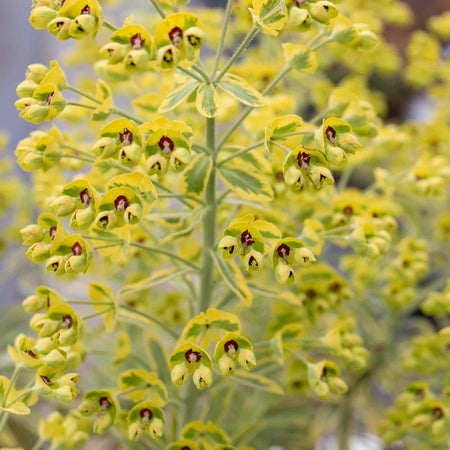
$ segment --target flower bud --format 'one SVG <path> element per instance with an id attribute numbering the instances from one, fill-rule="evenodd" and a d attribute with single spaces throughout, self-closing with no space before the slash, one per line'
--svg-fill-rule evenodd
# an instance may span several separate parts
<path id="1" fill-rule="evenodd" d="M 330 171 L 325 167 L 320 166 L 316 166 L 312 168 L 310 178 L 313 185 L 318 189 L 326 185 L 330 185 L 334 183 L 334 179 Z"/>
<path id="2" fill-rule="evenodd" d="M 47 263 L 46 264 L 46 270 L 53 273 L 58 276 L 64 274 L 65 272 L 65 258 L 59 255 L 55 255 L 48 259 Z"/>
<path id="3" fill-rule="evenodd" d="M 161 419 L 160 419 L 156 417 L 151 421 L 151 423 L 148 430 L 150 434 L 154 439 L 158 437 L 163 436 L 162 435 L 164 431 L 164 424 Z"/>
<path id="4" fill-rule="evenodd" d="M 230 376 L 234 375 L 235 365 L 234 361 L 229 357 L 226 355 L 224 355 L 219 359 L 218 364 L 219 368 L 223 376 Z"/>
<path id="5" fill-rule="evenodd" d="M 166 70 L 170 70 L 175 69 L 180 59 L 181 54 L 179 49 L 178 49 L 173 45 L 169 45 L 159 49 L 156 55 L 156 59 L 158 64 L 161 69 Z"/>
<path id="6" fill-rule="evenodd" d="M 68 273 L 74 273 L 72 274 L 80 273 L 84 271 L 86 267 L 86 254 L 81 254 L 83 255 L 74 255 L 69 258 L 66 262 L 65 267 L 65 271 Z"/>
<path id="7" fill-rule="evenodd" d="M 132 144 L 122 147 L 119 153 L 119 160 L 121 164 L 127 167 L 131 167 L 139 163 L 142 154 L 142 150 L 141 146 L 133 142 Z"/>
<path id="8" fill-rule="evenodd" d="M 57 36 L 58 40 L 64 40 L 70 38 L 70 29 L 72 21 L 71 19 L 64 17 L 57 17 L 47 24 L 47 28 L 49 32 L 53 35 Z"/>
<path id="9" fill-rule="evenodd" d="M 91 34 L 95 27 L 97 19 L 93 15 L 89 14 L 81 14 L 74 19 L 70 25 L 69 32 L 70 36 L 75 39 L 82 39 L 86 37 Z"/>
<path id="10" fill-rule="evenodd" d="M 142 217 L 143 213 L 143 210 L 141 205 L 137 203 L 133 203 L 126 208 L 124 215 L 124 219 L 126 223 L 131 224 L 135 224 L 139 222 Z"/>
<path id="11" fill-rule="evenodd" d="M 348 391 L 348 387 L 346 383 L 341 379 L 337 377 L 330 377 L 328 381 L 328 384 L 331 392 L 336 395 L 341 395 Z"/>
<path id="12" fill-rule="evenodd" d="M 36 264 L 40 264 L 46 260 L 50 257 L 50 245 L 45 243 L 39 243 L 41 242 L 33 244 L 26 253 L 27 257 L 29 257 L 30 260 Z"/>
<path id="13" fill-rule="evenodd" d="M 35 29 L 39 30 L 46 29 L 49 23 L 57 17 L 57 11 L 46 6 L 38 6 L 33 8 L 30 14 L 29 20 L 31 24 Z"/>
<path id="14" fill-rule="evenodd" d="M 177 365 L 172 369 L 171 374 L 171 379 L 174 384 L 182 385 L 187 381 L 189 374 L 188 375 L 188 370 L 184 363 L 182 363 Z"/>
<path id="15" fill-rule="evenodd" d="M 84 209 L 77 209 L 72 215 L 70 223 L 70 227 L 76 230 L 82 230 L 87 228 L 91 225 L 94 220 L 94 213 L 91 207 Z"/>
<path id="16" fill-rule="evenodd" d="M 128 436 L 129 440 L 133 441 L 137 441 L 140 437 L 142 434 L 144 430 L 140 424 L 136 422 L 132 422 L 128 427 Z"/>
<path id="17" fill-rule="evenodd" d="M 298 168 L 294 166 L 291 166 L 285 171 L 284 175 L 284 179 L 287 185 L 291 187 L 294 190 L 301 190 L 303 186 L 304 182 L 304 177 L 302 173 Z"/>
<path id="18" fill-rule="evenodd" d="M 326 145 L 326 157 L 329 162 L 334 165 L 339 166 L 340 166 L 346 163 L 347 159 L 347 157 L 344 151 L 344 150 L 339 147 L 333 146 L 328 145 L 327 147 Z"/>
<path id="19" fill-rule="evenodd" d="M 104 158 L 108 158 L 113 156 L 117 149 L 117 140 L 113 138 L 109 137 L 103 137 L 97 141 L 95 145 L 92 150 L 95 155 L 100 156 Z"/>
<path id="20" fill-rule="evenodd" d="M 205 366 L 201 364 L 199 368 L 194 372 L 193 377 L 193 381 L 196 386 L 198 389 L 202 389 L 211 385 L 212 381 L 212 371 L 208 368 Z"/>
<path id="21" fill-rule="evenodd" d="M 162 176 L 166 171 L 168 166 L 167 159 L 163 157 L 163 156 L 159 154 L 157 154 L 150 156 L 147 160 L 146 166 L 146 170 L 149 175 L 153 175 L 155 174 L 159 176 Z"/>
<path id="22" fill-rule="evenodd" d="M 28 297 L 22 302 L 23 309 L 24 307 L 25 312 L 32 313 L 36 312 L 40 310 L 44 307 L 45 302 L 45 298 L 41 297 L 37 295 L 32 295 Z"/>
<path id="23" fill-rule="evenodd" d="M 78 412 L 83 416 L 89 416 L 93 414 L 97 411 L 97 404 L 98 403 L 93 400 L 88 399 L 84 399 L 78 408 Z"/>
<path id="24" fill-rule="evenodd" d="M 369 257 L 370 258 L 375 259 L 381 256 L 381 254 L 380 250 L 377 245 L 376 245 L 373 243 L 367 243 L 364 248 L 364 255 Z"/>
<path id="25" fill-rule="evenodd" d="M 310 249 L 306 247 L 303 247 L 296 249 L 294 255 L 295 260 L 299 265 L 303 267 L 307 267 L 311 265 L 311 263 L 316 261 L 316 259 L 314 255 Z"/>
<path id="26" fill-rule="evenodd" d="M 38 339 L 35 345 L 35 348 L 40 354 L 45 355 L 49 353 L 54 347 L 54 343 L 52 337 L 47 337 L 49 338 L 42 338 Z"/>
<path id="27" fill-rule="evenodd" d="M 294 284 L 295 280 L 295 277 L 294 272 L 291 267 L 288 266 L 284 264 L 280 263 L 281 264 L 278 264 L 275 270 L 275 274 L 276 276 L 277 282 L 283 285 L 290 285 Z"/>
<path id="28" fill-rule="evenodd" d="M 32 224 L 20 230 L 21 235 L 22 233 L 23 245 L 30 245 L 34 244 L 43 240 L 44 236 L 44 230 L 39 225 L 35 224 Z"/>
<path id="29" fill-rule="evenodd" d="M 117 222 L 117 218 L 116 214 L 112 211 L 102 211 L 96 216 L 95 221 L 95 226 L 100 229 L 109 231 L 110 230 L 114 228 Z"/>
<path id="30" fill-rule="evenodd" d="M 16 91 L 18 97 L 23 98 L 31 97 L 38 86 L 38 84 L 32 80 L 24 80 L 17 86 Z"/>
<path id="31" fill-rule="evenodd" d="M 359 47 L 363 50 L 370 50 L 374 48 L 377 44 L 378 42 L 378 37 L 372 32 L 366 29 L 358 32 L 360 40 L 359 43 Z"/>
<path id="32" fill-rule="evenodd" d="M 237 240 L 235 237 L 231 236 L 224 236 L 220 241 L 218 247 L 223 250 L 222 255 L 225 260 L 231 260 L 238 252 L 238 245 Z"/>
<path id="33" fill-rule="evenodd" d="M 63 195 L 58 197 L 50 204 L 50 208 L 56 210 L 56 216 L 65 216 L 71 214 L 75 211 L 76 207 L 76 203 L 75 199 L 67 195 Z"/>
<path id="34" fill-rule="evenodd" d="M 53 349 L 45 356 L 42 359 L 48 366 L 56 368 L 61 368 L 65 367 L 66 363 L 66 360 L 64 356 L 59 350 L 55 349 Z"/>
<path id="35" fill-rule="evenodd" d="M 203 44 L 205 37 L 205 32 L 201 29 L 198 27 L 190 27 L 184 32 L 184 36 L 187 42 L 191 47 L 195 49 L 199 49 Z"/>
<path id="36" fill-rule="evenodd" d="M 38 84 L 39 84 L 48 72 L 48 68 L 44 65 L 40 64 L 31 64 L 27 67 L 26 78 L 28 80 L 29 80 L 33 81 Z"/>
<path id="37" fill-rule="evenodd" d="M 71 437 L 70 443 L 76 448 L 84 448 L 86 445 L 90 437 L 88 433 L 84 431 L 78 430 L 74 432 L 74 433 Z"/>
<path id="38" fill-rule="evenodd" d="M 99 52 L 101 56 L 107 59 L 109 63 L 113 64 L 118 63 L 124 59 L 126 52 L 127 47 L 118 43 L 114 42 L 109 42 L 101 48 Z"/>
<path id="39" fill-rule="evenodd" d="M 28 171 L 29 172 L 34 171 L 40 169 L 42 165 L 43 159 L 42 155 L 37 153 L 33 151 L 30 151 L 25 154 L 21 155 L 24 157 L 19 157 L 18 163 L 24 171 Z"/>
<path id="40" fill-rule="evenodd" d="M 260 252 L 256 251 L 250 251 L 250 252 L 246 254 L 244 259 L 244 263 L 248 271 L 256 271 L 260 270 L 263 266 L 263 256 Z"/>
<path id="41" fill-rule="evenodd" d="M 15 107 L 20 111 L 24 111 L 29 107 L 34 104 L 38 104 L 38 101 L 35 99 L 31 97 L 26 97 L 28 98 L 22 98 L 16 101 L 15 103 Z"/>
<path id="42" fill-rule="evenodd" d="M 146 49 L 142 48 L 138 50 L 131 50 L 125 55 L 124 62 L 124 68 L 130 71 L 134 71 L 141 70 L 145 68 L 149 60 L 149 55 Z"/>
<path id="43" fill-rule="evenodd" d="M 299 31 L 306 31 L 310 29 L 312 24 L 312 19 L 310 13 L 306 9 L 300 8 L 294 6 L 290 9 L 289 18 L 290 24 Z"/>
<path id="44" fill-rule="evenodd" d="M 356 136 L 355 136 L 351 133 L 344 133 L 342 134 L 338 134 L 337 137 L 337 145 L 342 148 L 345 152 L 352 154 L 353 154 L 362 147 L 359 141 Z"/>
<path id="45" fill-rule="evenodd" d="M 49 109 L 48 105 L 33 104 L 27 108 L 24 112 L 23 118 L 28 121 L 34 124 L 39 124 L 46 120 L 48 115 Z"/>
<path id="46" fill-rule="evenodd" d="M 30 321 L 30 327 L 36 332 L 37 332 L 40 338 L 50 337 L 51 336 L 58 330 L 59 326 L 59 322 L 54 320 L 48 319 L 46 315 L 44 318 L 36 323 L 35 324 L 34 322 L 32 327 Z"/>
<path id="47" fill-rule="evenodd" d="M 320 1 L 312 4 L 310 11 L 313 18 L 317 21 L 321 23 L 328 23 L 332 19 L 336 17 L 339 13 L 336 7 L 331 2 L 327 1 Z"/>
<path id="48" fill-rule="evenodd" d="M 324 399 L 328 398 L 330 389 L 327 383 L 323 381 L 319 381 L 315 386 L 314 388 L 314 392 L 321 398 Z"/>
<path id="49" fill-rule="evenodd" d="M 69 386 L 63 386 L 54 390 L 54 398 L 58 401 L 65 404 L 69 404 L 74 398 L 76 395 Z"/>
<path id="50" fill-rule="evenodd" d="M 188 150 L 184 148 L 178 148 L 171 154 L 170 161 L 170 166 L 173 171 L 178 172 L 182 171 L 190 161 L 190 154 Z"/>
<path id="51" fill-rule="evenodd" d="M 255 354 L 249 349 L 241 349 L 239 352 L 238 357 L 238 361 L 241 366 L 248 370 L 256 366 L 256 361 Z"/>

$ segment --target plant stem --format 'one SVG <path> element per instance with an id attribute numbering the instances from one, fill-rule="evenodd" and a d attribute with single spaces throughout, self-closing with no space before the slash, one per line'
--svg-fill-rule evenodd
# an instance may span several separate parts
<path id="1" fill-rule="evenodd" d="M 170 335 L 175 339 L 178 339 L 178 335 L 169 327 L 157 319 L 146 314 L 130 306 L 124 304 L 119 306 L 119 310 L 120 309 L 131 312 L 132 313 L 136 316 L 144 319 L 146 320 L 142 323 L 146 323 L 150 322 L 158 326 L 163 329 Z"/>
<path id="2" fill-rule="evenodd" d="M 92 159 L 91 159 L 81 155 L 69 154 L 64 154 L 63 153 L 62 158 L 69 158 L 76 159 L 92 163 L 96 160 Z"/>
<path id="3" fill-rule="evenodd" d="M 16 365 L 12 375 L 8 386 L 4 394 L 3 406 L 5 406 L 7 401 L 8 396 L 16 381 L 22 366 Z"/>
<path id="4" fill-rule="evenodd" d="M 164 250 L 160 248 L 153 247 L 137 242 L 130 242 L 129 246 L 132 246 L 153 252 L 154 253 L 158 253 L 169 257 L 184 264 L 189 266 L 197 271 L 200 271 L 200 268 L 194 263 L 190 261 L 180 257 L 177 255 L 168 251 Z"/>
<path id="5" fill-rule="evenodd" d="M 191 70 L 186 69 L 181 66 L 177 66 L 177 69 L 184 73 L 190 77 L 198 81 L 199 82 L 203 83 L 203 79 L 190 71 Z"/>
<path id="6" fill-rule="evenodd" d="M 112 111 L 113 114 L 116 114 L 133 121 L 137 123 L 138 124 L 143 124 L 144 122 L 144 121 L 136 117 L 125 112 L 120 109 L 116 108 L 115 107 Z"/>
<path id="7" fill-rule="evenodd" d="M 149 0 L 152 5 L 162 18 L 165 18 L 166 16 L 166 15 L 159 3 L 158 0 Z"/>
<path id="8" fill-rule="evenodd" d="M 192 68 L 195 71 L 202 77 L 203 81 L 207 84 L 211 84 L 211 80 L 208 75 L 208 74 L 204 72 L 201 68 L 196 65 L 193 65 Z"/>
<path id="9" fill-rule="evenodd" d="M 67 102 L 66 105 L 71 106 L 75 106 L 91 110 L 95 110 L 97 108 L 94 106 L 92 106 L 76 102 Z"/>
<path id="10" fill-rule="evenodd" d="M 44 443 L 44 439 L 40 438 L 36 441 L 36 442 L 31 449 L 32 450 L 39 450 L 43 443 Z"/>
<path id="11" fill-rule="evenodd" d="M 68 304 L 87 305 L 95 306 L 100 305 L 104 306 L 109 305 L 111 305 L 111 302 L 100 302 L 82 301 L 76 301 L 74 300 L 70 301 L 70 300 L 65 302 Z"/>
<path id="12" fill-rule="evenodd" d="M 92 154 L 88 152 L 77 148 L 67 144 L 64 144 L 63 148 L 66 149 L 67 149 L 80 154 L 88 157 L 93 158 L 93 156 Z"/>
<path id="13" fill-rule="evenodd" d="M 8 408 L 21 399 L 32 392 L 34 390 L 30 388 L 31 389 L 27 389 L 10 402 L 4 407 Z"/>
<path id="14" fill-rule="evenodd" d="M 111 306 L 95 313 L 88 315 L 82 318 L 83 320 L 87 320 L 104 314 L 105 313 L 115 308 Z"/>
<path id="15" fill-rule="evenodd" d="M 316 132 L 313 130 L 303 130 L 299 131 L 281 134 L 278 136 L 277 134 L 277 137 L 283 138 L 285 137 L 301 135 L 313 134 Z"/>
<path id="16" fill-rule="evenodd" d="M 214 83 L 218 83 L 228 70 L 234 63 L 257 33 L 258 33 L 259 29 L 255 26 L 253 26 L 239 46 L 224 67 L 214 79 Z"/>
<path id="17" fill-rule="evenodd" d="M 217 147 L 217 152 L 222 148 L 229 138 L 237 129 L 254 108 L 252 107 L 247 107 L 242 113 L 236 121 L 231 128 L 221 140 Z M 275 86 L 278 82 L 282 80 L 291 69 L 287 64 L 282 70 L 272 81 L 262 92 L 262 96 L 268 94 Z"/>
<path id="18" fill-rule="evenodd" d="M 264 144 L 264 139 L 263 139 L 259 141 L 237 152 L 236 152 L 220 161 L 218 164 L 218 168 L 219 167 L 223 165 L 235 158 L 239 157 L 249 152 L 254 149 L 258 148 Z"/>
<path id="19" fill-rule="evenodd" d="M 113 242 L 106 244 L 92 247 L 94 248 L 92 249 L 98 250 L 106 248 L 114 247 L 117 246 L 122 245 L 122 242 L 120 241 L 118 242 Z"/>
<path id="20" fill-rule="evenodd" d="M 233 0 L 228 0 L 226 9 L 225 16 L 222 28 L 220 40 L 216 55 L 214 62 L 213 68 L 211 74 L 212 79 L 216 76 L 224 46 L 227 30 L 232 10 Z"/>
<path id="21" fill-rule="evenodd" d="M 215 118 L 206 118 L 206 144 L 212 159 L 212 168 L 206 188 L 205 197 L 206 211 L 203 218 L 203 247 L 202 252 L 203 258 L 201 276 L 200 299 L 199 307 L 200 311 L 204 311 L 208 308 L 212 297 L 213 283 L 214 262 L 211 253 L 214 249 L 215 244 L 216 224 L 216 158 L 215 135 Z"/>
<path id="22" fill-rule="evenodd" d="M 68 85 L 66 85 L 65 88 L 66 89 L 78 94 L 79 95 L 88 99 L 95 103 L 100 104 L 102 103 L 94 97 L 72 86 Z"/>
<path id="23" fill-rule="evenodd" d="M 106 21 L 103 21 L 102 25 L 106 28 L 114 32 L 114 30 L 115 32 L 118 28 Z"/>
<path id="24" fill-rule="evenodd" d="M 157 187 L 167 193 L 173 194 L 171 193 L 173 192 L 162 184 L 158 182 L 153 180 L 153 183 L 155 187 Z M 187 199 L 182 198 L 181 197 L 180 201 L 191 209 L 194 207 L 186 200 Z M 159 196 L 159 193 L 158 194 Z"/>
<path id="25" fill-rule="evenodd" d="M 201 204 L 204 204 L 203 200 L 200 199 L 193 196 L 184 194 L 168 193 L 159 193 L 158 196 L 158 198 L 167 198 L 186 199 L 191 200 Z"/>

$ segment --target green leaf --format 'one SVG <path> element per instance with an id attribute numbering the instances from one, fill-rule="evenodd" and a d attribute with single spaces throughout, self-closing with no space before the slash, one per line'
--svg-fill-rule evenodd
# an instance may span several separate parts
<path id="1" fill-rule="evenodd" d="M 202 115 L 206 117 L 211 118 L 215 117 L 217 113 L 220 100 L 219 96 L 216 89 L 214 88 L 212 84 L 202 84 L 197 92 L 196 101 L 196 105 L 197 109 Z"/>
<path id="2" fill-rule="evenodd" d="M 265 391 L 273 393 L 279 395 L 283 395 L 284 393 L 283 389 L 276 383 L 270 379 L 253 373 L 247 372 L 240 370 L 236 370 L 234 380 L 244 385 L 252 387 L 256 389 Z"/>
<path id="3" fill-rule="evenodd" d="M 182 194 L 192 194 L 200 196 L 205 190 L 212 166 L 212 159 L 207 155 L 197 155 L 190 163 L 180 177 L 179 189 Z"/>
<path id="4" fill-rule="evenodd" d="M 112 98 L 108 98 L 92 112 L 89 119 L 88 124 L 91 127 L 103 122 L 108 118 L 114 109 L 114 105 L 111 99 Z"/>
<path id="5" fill-rule="evenodd" d="M 286 61 L 292 69 L 299 70 L 308 73 L 314 73 L 316 70 L 318 65 L 316 55 L 309 47 L 299 44 L 295 44 L 287 43 L 283 45 Z"/>
<path id="6" fill-rule="evenodd" d="M 236 75 L 227 74 L 223 78 L 221 82 L 219 83 L 219 87 L 228 93 L 233 97 L 242 103 L 249 106 L 256 107 L 263 106 L 265 103 L 264 97 L 262 96 L 260 92 L 253 87 L 244 79 Z"/>
<path id="7" fill-rule="evenodd" d="M 212 252 L 212 256 L 217 267 L 222 276 L 227 284 L 234 293 L 248 306 L 250 306 L 252 301 L 252 295 L 247 285 L 246 281 L 241 272 L 233 261 L 228 262 L 217 256 L 216 252 Z"/>
<path id="8" fill-rule="evenodd" d="M 225 184 L 237 194 L 245 199 L 253 200 L 263 202 L 271 201 L 273 198 L 273 190 L 267 181 L 259 174 L 254 172 L 250 173 L 244 168 L 237 167 L 221 166 L 219 169 L 219 173 Z"/>
<path id="9" fill-rule="evenodd" d="M 179 86 L 167 95 L 161 104 L 159 108 L 158 112 L 161 113 L 169 111 L 173 109 L 177 106 L 185 99 L 196 89 L 200 86 L 200 83 L 196 81 L 192 82 L 185 83 Z"/>

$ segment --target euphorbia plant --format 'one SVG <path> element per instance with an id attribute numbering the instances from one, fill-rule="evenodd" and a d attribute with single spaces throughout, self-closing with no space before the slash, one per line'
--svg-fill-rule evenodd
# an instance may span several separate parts
<path id="1" fill-rule="evenodd" d="M 398 72 L 398 54 L 381 37 L 383 21 L 409 22 L 409 9 L 397 1 L 228 0 L 225 10 L 186 9 L 186 0 L 151 0 L 149 11 L 126 18 L 120 28 L 111 24 L 100 0 L 40 0 L 33 2 L 29 21 L 37 29 L 47 30 L 59 40 L 82 40 L 67 60 L 94 68 L 100 79 L 81 79 L 75 88 L 61 63 L 31 64 L 17 90 L 19 115 L 34 124 L 55 121 L 19 142 L 16 151 L 19 167 L 32 173 L 40 215 L 21 231 L 29 260 L 47 269 L 48 286 L 39 286 L 22 302 L 26 312 L 32 314 L 27 332 L 20 333 L 8 349 L 15 371 L 0 378 L 0 431 L 12 415 L 26 415 L 38 400 L 69 405 L 40 419 L 34 450 L 49 442 L 53 449 L 83 448 L 93 434 L 103 435 L 105 449 L 116 441 L 125 448 L 212 449 L 311 448 L 333 428 L 341 449 L 347 449 L 355 423 L 382 437 L 391 448 L 444 448 L 449 438 L 449 329 L 444 326 L 450 306 L 445 270 L 449 220 L 442 207 L 448 202 L 449 160 L 448 68 L 439 55 L 439 37 L 448 39 L 448 16 L 433 19 L 430 26 L 437 38 L 422 31 L 412 38 L 407 80 L 443 97 L 430 124 L 383 125 L 383 94 L 368 88 L 370 72 Z M 379 398 L 367 390 L 371 382 L 388 392 L 394 405 L 380 425 Z M 411 315 L 418 309 L 436 318 L 434 333 Z M 122 95 L 130 99 L 134 111 L 119 108 L 114 100 Z M 339 80 L 329 75 L 340 64 L 346 74 Z M 64 132 L 60 120 L 82 125 Z M 56 289 L 54 275 L 68 284 Z M 422 382 L 412 373 L 428 372 Z"/>

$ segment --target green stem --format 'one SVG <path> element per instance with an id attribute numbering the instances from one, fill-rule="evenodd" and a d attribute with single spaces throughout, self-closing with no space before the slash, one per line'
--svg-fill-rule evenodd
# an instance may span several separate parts
<path id="1" fill-rule="evenodd" d="M 162 18 L 165 18 L 166 16 L 166 15 L 162 8 L 157 0 L 149 0 L 152 5 Z"/>
<path id="2" fill-rule="evenodd" d="M 171 190 L 166 187 L 162 184 L 158 182 L 153 180 L 153 183 L 155 187 L 157 187 L 167 193 L 172 194 L 173 194 Z M 179 200 L 191 209 L 194 207 L 189 203 L 189 201 L 183 198 Z M 159 193 L 158 194 L 159 196 Z"/>
<path id="3" fill-rule="evenodd" d="M 8 408 L 21 399 L 29 394 L 34 390 L 32 389 L 27 389 L 18 396 L 6 405 L 5 407 Z"/>
<path id="4" fill-rule="evenodd" d="M 205 311 L 209 306 L 212 297 L 214 264 L 212 253 L 215 245 L 216 225 L 216 158 L 215 135 L 215 118 L 206 118 L 206 144 L 212 159 L 212 168 L 207 185 L 205 195 L 206 211 L 203 218 L 203 245 L 202 252 L 203 256 L 201 276 L 200 295 L 200 304 L 199 302 L 200 311 Z"/>
<path id="5" fill-rule="evenodd" d="M 203 200 L 200 199 L 193 196 L 188 195 L 184 194 L 168 193 L 159 193 L 158 196 L 158 198 L 167 198 L 186 199 L 191 200 L 201 204 L 204 204 Z"/>
<path id="6" fill-rule="evenodd" d="M 44 443 L 44 439 L 40 437 L 36 442 L 31 449 L 32 450 L 39 450 L 43 443 Z"/>
<path id="7" fill-rule="evenodd" d="M 77 148 L 67 144 L 64 144 L 63 148 L 66 149 L 76 152 L 82 155 L 84 155 L 90 158 L 93 158 L 93 156 L 92 154 L 88 152 Z"/>
<path id="8" fill-rule="evenodd" d="M 253 26 L 239 46 L 224 67 L 214 79 L 214 83 L 218 83 L 221 79 L 227 72 L 229 68 L 230 68 L 245 49 L 250 42 L 255 36 L 259 30 L 254 24 Z"/>
<path id="9" fill-rule="evenodd" d="M 63 153 L 62 158 L 67 158 L 76 159 L 92 163 L 96 160 L 89 158 L 88 158 L 84 156 L 80 155 L 70 154 L 64 154 Z"/>
<path id="10" fill-rule="evenodd" d="M 95 97 L 80 90 L 79 89 L 69 85 L 66 85 L 65 88 L 66 89 L 78 94 L 79 95 L 88 99 L 95 103 L 100 104 L 101 104 L 101 102 L 95 98 Z"/>
<path id="11" fill-rule="evenodd" d="M 94 106 L 92 106 L 76 102 L 67 102 L 66 105 L 71 106 L 75 106 L 91 110 L 95 110 L 97 108 Z"/>
<path id="12" fill-rule="evenodd" d="M 213 68 L 211 73 L 211 77 L 214 78 L 217 73 L 223 51 L 227 30 L 232 10 L 233 0 L 228 0 L 225 14 L 224 21 L 222 27 L 221 35 L 219 45 L 217 49 L 216 56 L 214 61 Z"/>
<path id="13" fill-rule="evenodd" d="M 144 122 L 144 121 L 117 108 L 114 108 L 112 111 L 113 114 L 116 114 L 133 121 L 137 123 L 138 124 L 143 124 Z"/>
<path id="14" fill-rule="evenodd" d="M 132 312 L 135 316 L 145 319 L 144 323 L 148 324 L 148 322 L 150 322 L 158 326 L 163 329 L 170 335 L 175 339 L 178 339 L 179 336 L 169 327 L 157 319 L 142 312 L 130 306 L 124 304 L 119 306 L 119 309 Z"/>
<path id="15" fill-rule="evenodd" d="M 313 130 L 303 130 L 299 131 L 287 133 L 284 133 L 276 136 L 282 138 L 291 136 L 304 135 L 310 134 L 314 134 L 316 132 Z"/>
<path id="16" fill-rule="evenodd" d="M 116 238 L 118 237 L 111 238 L 113 237 L 103 237 L 99 236 L 83 235 L 83 234 L 81 235 L 84 239 L 97 240 L 105 241 L 118 242 L 122 240 L 118 239 Z"/>
<path id="17" fill-rule="evenodd" d="M 0 411 L 0 436 L 1 434 L 3 429 L 6 424 L 6 423 L 8 419 L 9 413 L 4 411 Z"/>
<path id="18" fill-rule="evenodd" d="M 88 315 L 82 318 L 83 320 L 87 320 L 92 318 L 100 316 L 109 311 L 113 309 L 113 307 L 111 306 L 95 313 Z"/>
<path id="19" fill-rule="evenodd" d="M 190 77 L 198 81 L 198 82 L 203 83 L 203 79 L 195 74 L 191 71 L 182 67 L 183 66 L 177 66 L 177 69 L 184 73 Z"/>
<path id="20" fill-rule="evenodd" d="M 20 365 L 16 365 L 15 367 L 8 386 L 4 394 L 3 406 L 5 406 L 7 401 L 8 396 L 16 381 L 18 376 L 21 369 L 21 367 Z"/>
<path id="21" fill-rule="evenodd" d="M 102 245 L 96 246 L 93 247 L 94 250 L 98 250 L 106 248 L 114 247 L 117 246 L 122 245 L 122 242 L 120 241 L 118 242 L 114 242 Z"/>
<path id="22" fill-rule="evenodd" d="M 198 144 L 193 144 L 192 147 L 193 150 L 202 152 L 203 153 L 207 154 L 209 153 L 206 147 L 203 146 Z"/>
<path id="23" fill-rule="evenodd" d="M 197 271 L 200 271 L 200 269 L 196 264 L 177 255 L 168 251 L 164 250 L 160 248 L 153 247 L 137 242 L 130 242 L 130 244 L 129 245 L 149 251 L 167 256 L 177 261 L 189 266 Z"/>
<path id="24" fill-rule="evenodd" d="M 106 21 L 103 21 L 102 24 L 104 27 L 114 32 L 114 31 L 118 30 L 118 28 Z"/>
<path id="25" fill-rule="evenodd" d="M 211 84 L 211 80 L 208 75 L 208 74 L 204 72 L 201 68 L 196 65 L 193 65 L 192 68 L 195 71 L 202 77 L 203 81 L 207 84 Z"/>
<path id="26" fill-rule="evenodd" d="M 70 301 L 70 300 L 65 302 L 68 304 L 87 305 L 95 306 L 99 305 L 104 306 L 111 305 L 111 302 L 100 302 L 82 301 L 76 301 L 74 300 Z"/>
<path id="27" fill-rule="evenodd" d="M 218 163 L 218 167 L 219 167 L 223 165 L 235 158 L 239 157 L 263 145 L 264 143 L 264 139 L 263 139 L 259 141 L 237 152 L 236 152 L 229 156 L 225 158 Z"/>
<path id="28" fill-rule="evenodd" d="M 252 107 L 247 107 L 238 118 L 220 142 L 217 147 L 217 152 L 223 147 L 230 137 L 237 129 L 254 108 Z M 277 83 L 281 81 L 291 69 L 287 64 L 282 70 L 262 92 L 262 95 L 265 95 L 271 92 L 271 90 L 275 87 Z"/>

